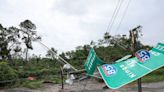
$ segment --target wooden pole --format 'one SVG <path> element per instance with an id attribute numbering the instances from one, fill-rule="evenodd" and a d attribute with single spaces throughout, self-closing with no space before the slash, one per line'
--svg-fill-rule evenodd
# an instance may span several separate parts
<path id="1" fill-rule="evenodd" d="M 136 37 L 134 33 L 134 30 L 130 30 L 130 34 L 131 40 L 132 43 L 130 44 L 132 45 L 131 48 L 133 55 L 134 56 L 135 56 L 136 46 L 137 45 L 136 42 Z M 142 92 L 142 86 L 141 79 L 140 77 L 137 81 L 138 87 L 138 92 Z"/>

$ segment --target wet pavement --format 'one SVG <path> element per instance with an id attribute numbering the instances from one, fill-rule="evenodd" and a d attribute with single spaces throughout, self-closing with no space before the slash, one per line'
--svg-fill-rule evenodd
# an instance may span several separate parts
<path id="1" fill-rule="evenodd" d="M 108 88 L 104 88 L 106 84 L 95 81 L 91 80 L 93 81 L 89 81 L 77 82 L 72 85 L 64 85 L 64 89 L 61 89 L 61 85 L 59 84 L 44 84 L 44 88 L 36 89 L 34 90 L 26 88 L 20 88 L 6 89 L 0 90 L 0 92 L 138 92 L 137 85 L 133 84 L 134 85 L 127 85 L 118 89 L 114 90 L 112 90 Z M 164 80 L 163 82 L 149 83 L 143 83 L 142 85 L 142 89 L 143 91 L 141 92 L 164 92 Z"/>

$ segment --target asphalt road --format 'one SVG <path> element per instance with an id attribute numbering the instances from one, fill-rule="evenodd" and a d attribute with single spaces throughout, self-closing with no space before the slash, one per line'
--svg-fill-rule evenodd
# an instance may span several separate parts
<path id="1" fill-rule="evenodd" d="M 26 88 L 21 88 L 5 89 L 1 89 L 0 92 L 138 92 L 137 89 L 137 85 L 135 84 L 131 85 L 127 85 L 118 89 L 114 90 L 113 90 L 106 88 L 102 88 L 106 86 L 104 85 L 106 84 L 95 81 L 91 80 L 86 80 L 88 81 L 78 82 L 77 82 L 72 85 L 64 85 L 64 89 L 61 89 L 61 85 L 59 84 L 44 84 L 44 88 L 39 89 L 35 90 L 37 89 L 34 90 Z M 143 83 L 142 85 L 142 89 L 143 91 L 141 92 L 164 92 L 164 81 L 160 82 L 152 83 Z"/>

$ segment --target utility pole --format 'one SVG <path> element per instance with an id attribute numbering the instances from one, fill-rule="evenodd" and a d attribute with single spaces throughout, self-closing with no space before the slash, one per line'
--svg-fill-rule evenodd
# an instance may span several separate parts
<path id="1" fill-rule="evenodd" d="M 141 30 L 137 30 L 141 28 L 141 26 L 139 26 L 129 31 L 130 32 L 131 46 L 131 50 L 133 54 L 134 57 L 135 55 L 135 53 L 137 49 L 136 49 L 138 45 L 137 46 L 138 32 L 139 31 Z M 138 87 L 138 92 L 142 92 L 142 88 L 141 79 L 140 77 L 137 81 Z"/>

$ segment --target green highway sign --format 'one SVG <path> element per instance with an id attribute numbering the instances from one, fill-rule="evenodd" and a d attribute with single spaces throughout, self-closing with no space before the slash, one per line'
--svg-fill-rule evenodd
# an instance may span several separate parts
<path id="1" fill-rule="evenodd" d="M 86 70 L 88 75 L 93 75 L 94 72 L 97 66 L 98 65 L 102 65 L 103 63 L 99 58 L 99 56 L 98 58 L 93 48 L 91 48 L 91 49 L 88 56 L 85 64 L 84 65 L 84 66 Z"/>
<path id="2" fill-rule="evenodd" d="M 98 67 L 98 69 L 103 79 L 108 87 L 112 89 L 116 89 L 124 85 L 136 80 L 153 71 L 159 68 L 164 66 L 164 44 L 160 43 L 158 43 L 158 45 L 156 47 L 149 51 L 150 57 L 151 58 L 147 59 L 144 58 L 146 61 L 143 62 L 139 61 L 139 59 L 135 57 L 124 61 L 118 62 L 114 64 L 105 64 Z M 141 54 L 143 54 L 142 52 Z"/>

